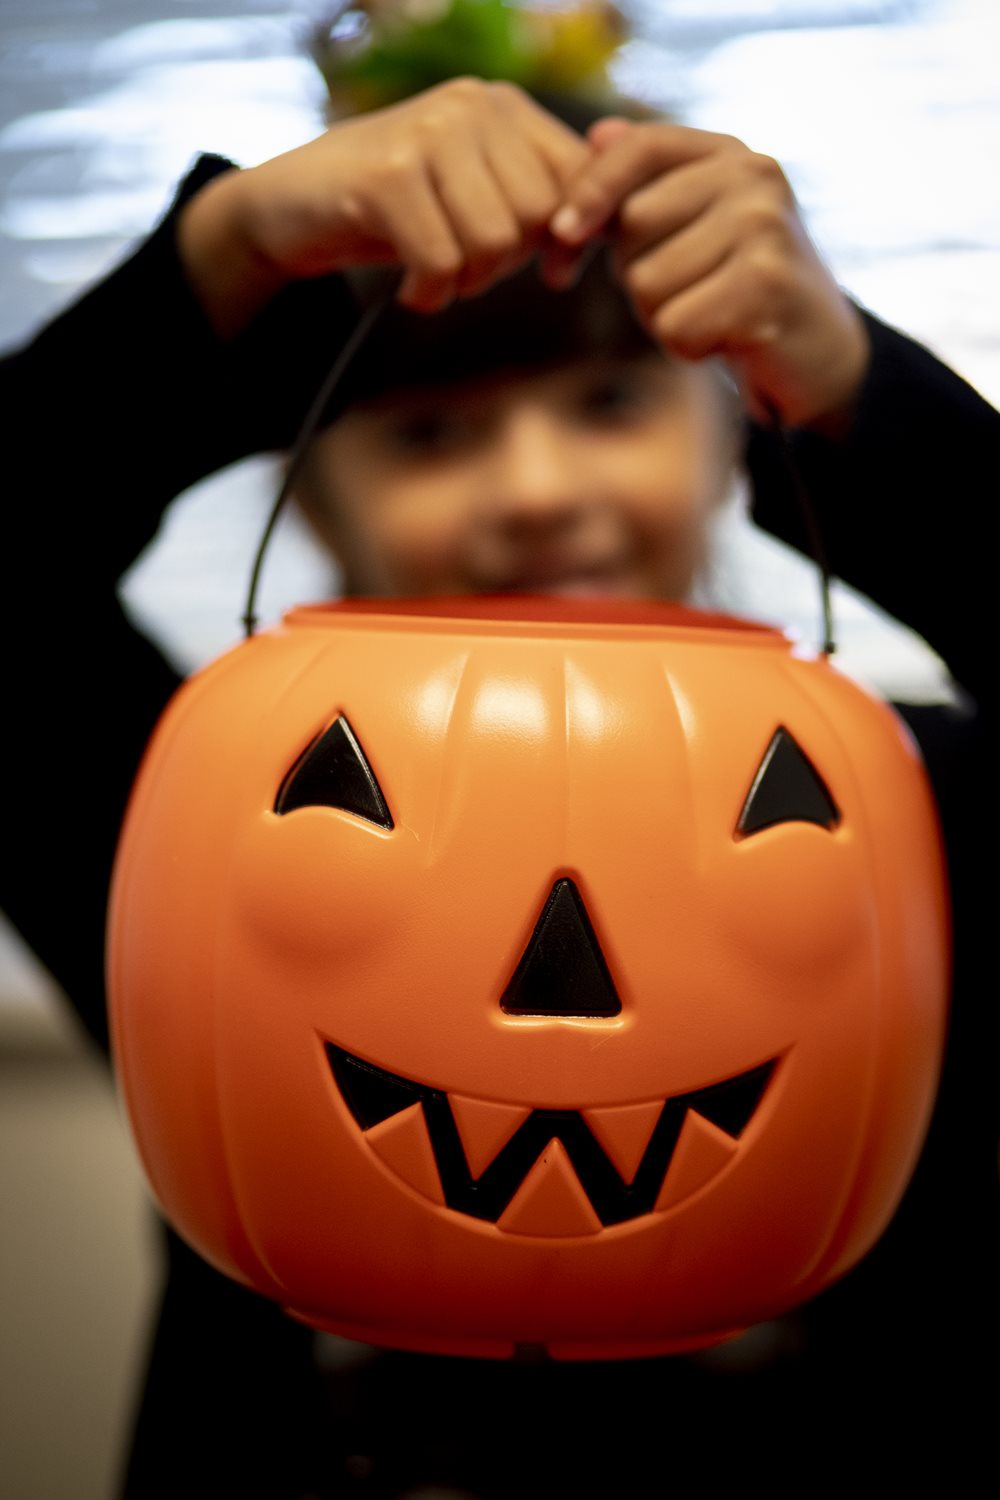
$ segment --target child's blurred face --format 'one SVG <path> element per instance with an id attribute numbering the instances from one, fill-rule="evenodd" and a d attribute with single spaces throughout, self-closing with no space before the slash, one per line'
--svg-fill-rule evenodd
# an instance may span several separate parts
<path id="1" fill-rule="evenodd" d="M 412 595 L 514 590 L 597 596 L 680 598 L 687 592 L 703 556 L 708 518 L 726 488 L 735 454 L 735 424 L 713 370 L 666 361 L 654 353 L 628 357 L 589 359 L 450 385 L 394 393 L 348 410 L 318 441 L 304 504 L 321 536 L 343 560 L 349 591 Z"/>

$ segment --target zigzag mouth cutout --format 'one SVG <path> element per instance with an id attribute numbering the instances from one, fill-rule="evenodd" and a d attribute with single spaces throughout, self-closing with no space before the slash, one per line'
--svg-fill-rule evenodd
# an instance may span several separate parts
<path id="1" fill-rule="evenodd" d="M 553 1140 L 559 1140 L 602 1227 L 616 1226 L 652 1212 L 656 1206 L 689 1110 L 737 1141 L 755 1114 L 773 1076 L 777 1058 L 714 1085 L 665 1099 L 633 1178 L 625 1181 L 579 1110 L 534 1108 L 477 1177 L 472 1175 L 447 1093 L 381 1069 L 326 1041 L 325 1048 L 333 1077 L 351 1114 L 363 1132 L 420 1103 L 447 1208 L 496 1225 L 541 1154 Z"/>

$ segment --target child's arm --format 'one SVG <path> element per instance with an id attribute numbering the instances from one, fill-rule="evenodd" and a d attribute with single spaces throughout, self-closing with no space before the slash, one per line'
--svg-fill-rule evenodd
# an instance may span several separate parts
<path id="1" fill-rule="evenodd" d="M 994 594 L 993 549 L 987 542 L 993 500 L 1000 490 L 1000 413 L 925 348 L 867 313 L 863 314 L 871 346 L 870 366 L 855 399 L 850 427 L 837 440 L 805 429 L 791 435 L 797 464 L 817 515 L 832 570 L 920 633 L 945 659 L 953 674 L 985 711 L 995 701 L 996 677 L 985 613 Z M 753 430 L 748 454 L 755 495 L 754 517 L 758 524 L 808 552 L 775 438 L 763 429 Z"/>

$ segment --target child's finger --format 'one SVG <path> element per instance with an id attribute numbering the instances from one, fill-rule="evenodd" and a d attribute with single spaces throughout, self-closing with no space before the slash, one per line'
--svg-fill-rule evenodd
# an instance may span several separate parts
<path id="1" fill-rule="evenodd" d="M 536 244 L 545 231 L 548 221 L 561 201 L 560 187 L 546 161 L 524 137 L 511 137 L 496 133 L 484 140 L 484 151 L 489 165 L 526 238 Z"/>
<path id="2" fill-rule="evenodd" d="M 377 211 L 386 239 L 391 243 L 406 274 L 400 287 L 399 300 L 420 311 L 435 311 L 453 297 L 456 279 L 463 268 L 465 257 L 428 174 L 414 171 L 402 176 L 380 195 Z"/>
<path id="3" fill-rule="evenodd" d="M 620 116 L 606 116 L 590 126 L 587 132 L 587 139 L 589 143 L 596 151 L 601 152 L 605 150 L 623 135 L 633 128 L 634 123 Z"/>
<path id="4" fill-rule="evenodd" d="M 616 269 L 629 295 L 642 316 L 648 316 L 652 310 L 713 274 L 742 244 L 739 221 L 725 204 L 717 204 L 684 228 L 656 242 L 644 253 L 630 260 L 616 248 Z"/>
<path id="5" fill-rule="evenodd" d="M 780 340 L 788 314 L 777 277 L 768 294 L 762 292 L 758 265 L 746 257 L 735 255 L 724 261 L 711 275 L 664 302 L 649 314 L 647 321 L 652 333 L 667 351 L 685 360 L 699 360 L 714 355 L 744 356 L 767 349 Z"/>
<path id="6" fill-rule="evenodd" d="M 677 234 L 696 222 L 726 197 L 727 191 L 736 185 L 735 154 L 727 152 L 680 166 L 661 175 L 629 195 L 619 209 L 616 222 L 615 238 L 616 250 L 623 264 L 627 264 L 652 247 Z M 741 202 L 746 196 L 745 192 L 740 195 Z"/>
<path id="7" fill-rule="evenodd" d="M 546 111 L 532 99 L 518 90 L 520 96 L 517 125 L 551 171 L 559 191 L 560 203 L 564 198 L 569 188 L 592 156 L 592 148 L 581 136 Z"/>
<path id="8" fill-rule="evenodd" d="M 550 223 L 551 232 L 567 244 L 579 244 L 600 230 L 617 211 L 627 196 L 652 179 L 689 162 L 737 147 L 744 150 L 740 142 L 721 135 L 658 123 L 654 125 L 639 124 L 622 133 L 603 150 L 595 152 L 569 188 L 566 200 Z"/>
<path id="9" fill-rule="evenodd" d="M 539 272 L 544 284 L 555 290 L 564 290 L 574 285 L 580 277 L 587 258 L 587 250 L 583 247 L 566 245 L 549 237 L 539 258 Z M 595 122 L 587 131 L 587 143 L 596 151 L 604 150 L 632 127 L 632 122 L 617 116 L 609 116 Z M 554 213 L 558 205 L 554 204 L 549 216 Z"/>
<path id="10" fill-rule="evenodd" d="M 524 233 L 477 141 L 455 136 L 440 141 L 430 163 L 430 171 L 434 186 L 464 256 L 458 284 L 462 292 L 474 292 L 489 284 L 500 268 L 516 260 L 523 247 Z"/>

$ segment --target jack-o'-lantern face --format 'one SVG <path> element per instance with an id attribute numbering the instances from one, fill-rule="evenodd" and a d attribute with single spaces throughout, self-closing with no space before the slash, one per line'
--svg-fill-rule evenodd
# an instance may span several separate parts
<path id="1" fill-rule="evenodd" d="M 889 713 L 821 663 L 797 659 L 779 635 L 658 606 L 629 609 L 524 601 L 390 609 L 359 606 L 300 612 L 193 681 L 166 717 L 137 788 L 116 879 L 111 971 L 118 1064 L 147 1170 L 167 1213 L 207 1256 L 315 1323 L 377 1342 L 493 1355 L 536 1343 L 568 1357 L 676 1350 L 716 1339 L 816 1291 L 866 1250 L 893 1208 L 920 1140 L 936 1078 L 945 997 L 945 911 L 934 821 L 920 766 Z"/>

